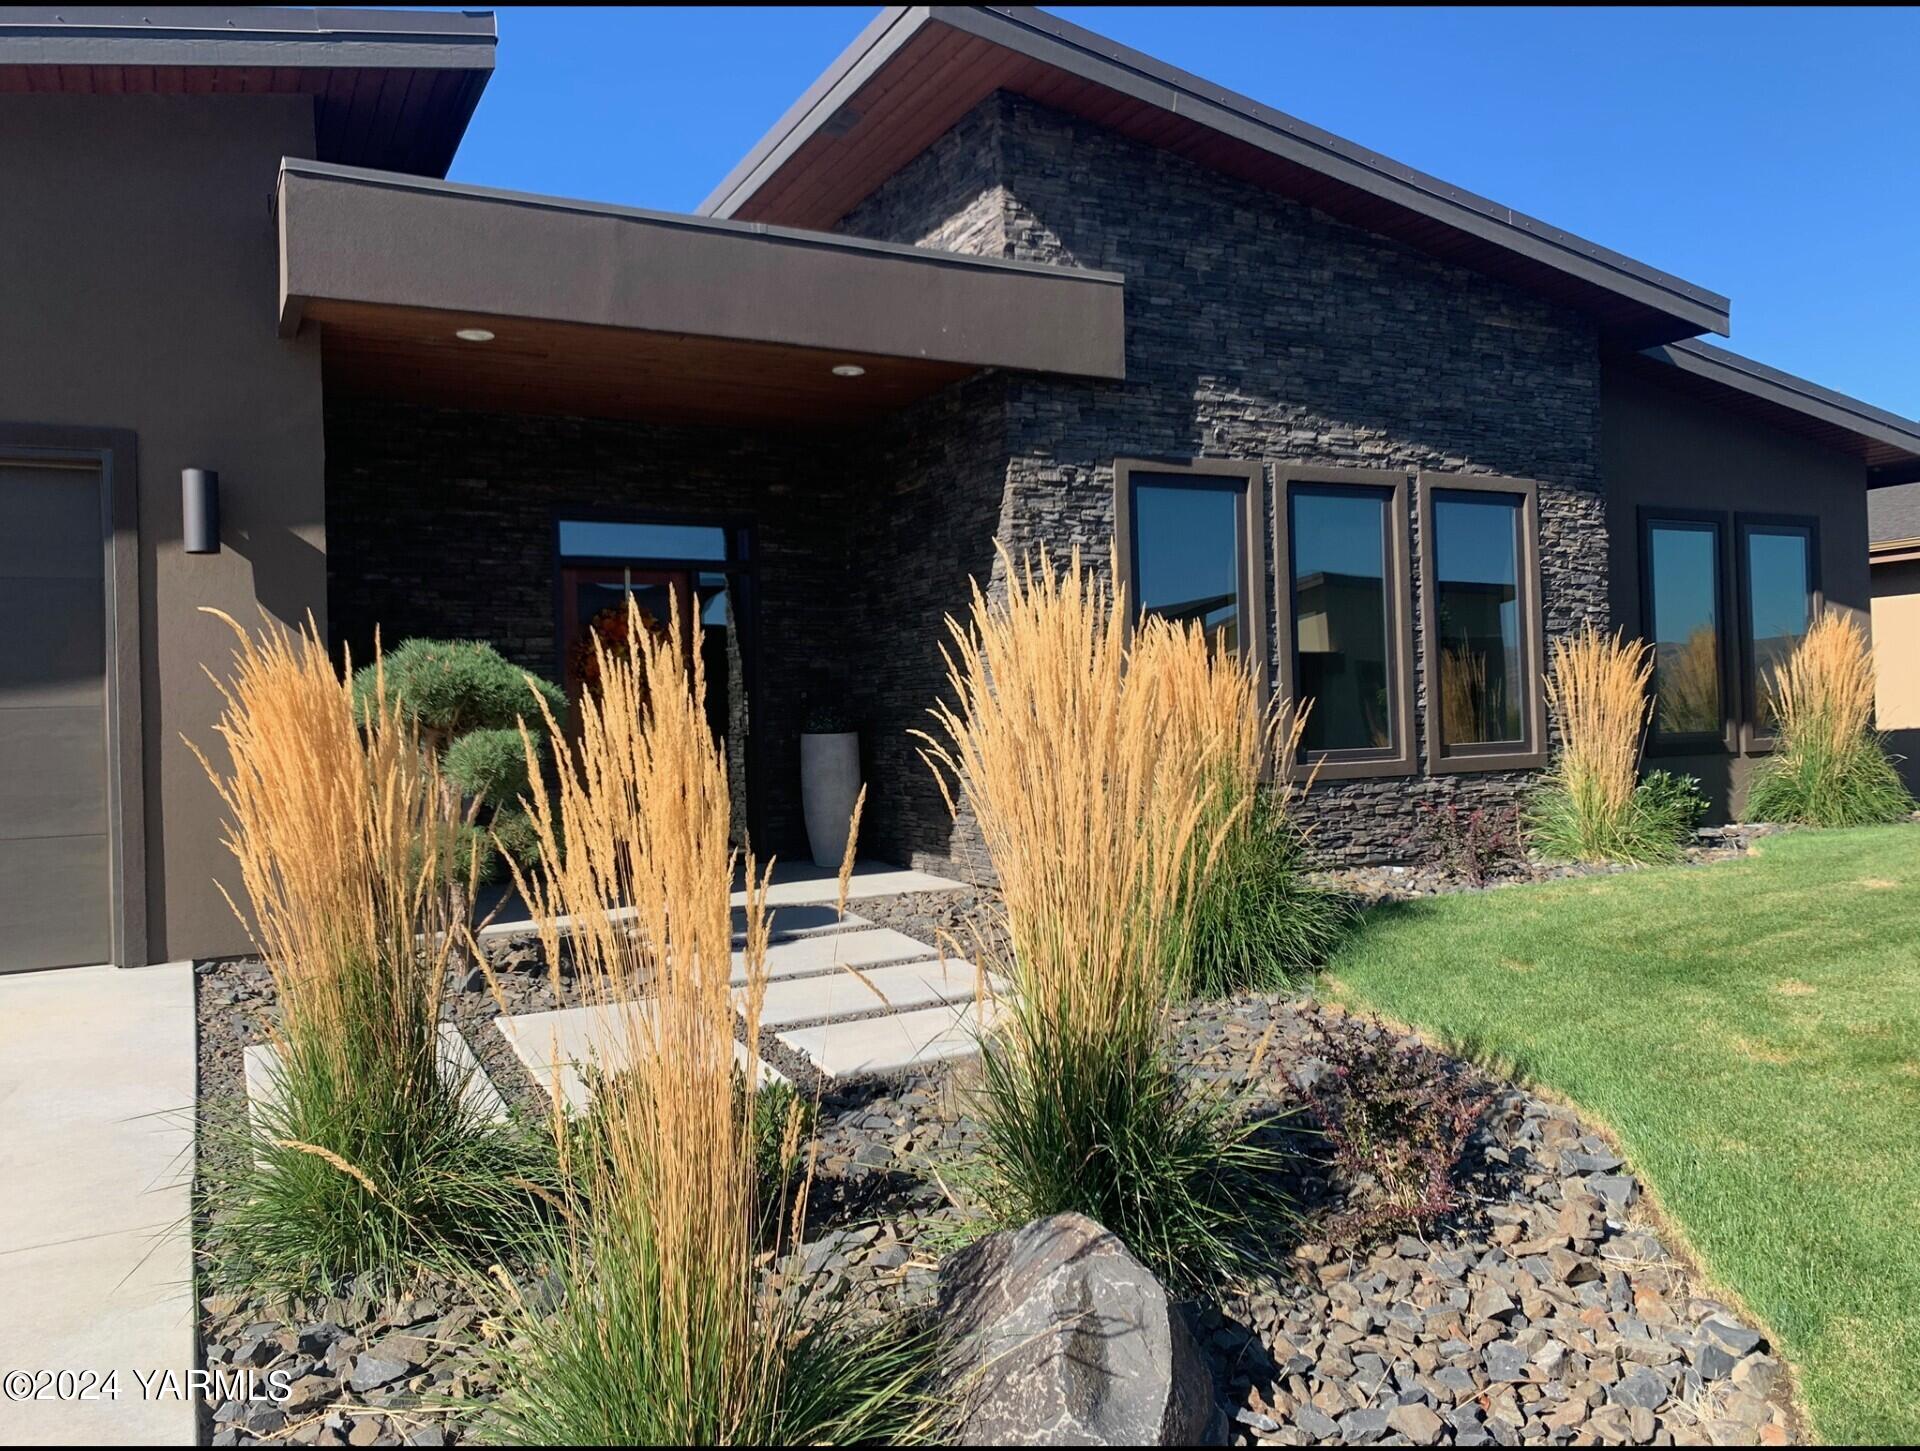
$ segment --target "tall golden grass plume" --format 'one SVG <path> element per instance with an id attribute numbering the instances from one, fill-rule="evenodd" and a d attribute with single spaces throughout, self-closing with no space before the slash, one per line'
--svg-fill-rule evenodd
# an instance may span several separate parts
<path id="1" fill-rule="evenodd" d="M 614 651 L 596 640 L 599 692 L 580 699 L 573 759 L 549 786 L 535 769 L 528 807 L 541 848 L 538 867 L 512 873 L 535 918 L 549 963 L 572 959 L 587 1000 L 618 1017 L 626 1068 L 599 1085 L 607 1151 L 588 1164 L 567 1166 L 596 1227 L 576 1269 L 592 1283 L 592 1256 L 641 1255 L 656 1286 L 627 1308 L 652 1318 L 648 1344 L 687 1358 L 686 1404 L 677 1410 L 688 1439 L 721 1438 L 747 1424 L 771 1374 L 778 1339 L 759 1332 L 761 1306 L 754 1265 L 759 1214 L 751 1113 L 744 1112 L 736 1082 L 736 1010 L 746 1022 L 746 1042 L 757 1043 L 766 982 L 767 874 L 746 858 L 745 986 L 735 991 L 731 894 L 736 858 L 729 839 L 730 807 L 725 753 L 712 739 L 704 709 L 705 673 L 676 606 L 665 634 L 640 628 L 632 603 L 625 647 Z M 699 1340 L 721 1347 L 728 1373 L 710 1384 L 695 1367 L 712 1362 L 691 1347 Z"/>
<path id="2" fill-rule="evenodd" d="M 370 1060 L 430 1075 L 447 959 L 462 929 L 452 897 L 454 822 L 432 753 L 422 749 L 417 729 L 379 682 L 357 713 L 350 669 L 337 672 L 311 618 L 297 633 L 269 619 L 256 634 L 220 610 L 206 609 L 233 629 L 236 641 L 230 677 L 212 677 L 224 705 L 215 730 L 230 760 L 224 770 L 188 740 L 227 812 L 224 843 L 239 866 L 247 911 L 220 885 L 273 977 L 282 1012 L 278 1048 L 331 1061 L 340 1085 Z"/>
<path id="3" fill-rule="evenodd" d="M 1771 672 L 1764 685 L 1781 737 L 1792 741 L 1817 733 L 1837 748 L 1872 737 L 1876 681 L 1874 662 L 1865 631 L 1853 616 L 1831 609 L 1814 622 L 1793 652 Z"/>
<path id="4" fill-rule="evenodd" d="M 1635 789 L 1642 738 L 1653 707 L 1647 690 L 1652 668 L 1651 646 L 1618 633 L 1606 636 L 1589 621 L 1578 635 L 1554 639 L 1545 694 L 1561 734 L 1561 751 L 1557 766 L 1570 793 L 1609 820 L 1618 820 L 1628 809 Z"/>

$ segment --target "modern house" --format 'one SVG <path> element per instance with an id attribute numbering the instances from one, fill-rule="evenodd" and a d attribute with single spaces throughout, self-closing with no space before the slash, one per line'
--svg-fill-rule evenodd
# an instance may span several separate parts
<path id="1" fill-rule="evenodd" d="M 1511 801 L 1550 751 L 1540 677 L 1547 640 L 1593 619 L 1657 643 L 1661 694 L 1652 751 L 1736 810 L 1749 766 L 1768 746 L 1755 675 L 1825 605 L 1868 610 L 1868 490 L 1920 477 L 1920 426 L 1697 341 L 1729 330 L 1728 300 L 1028 8 L 912 6 L 882 12 L 690 217 L 451 184 L 443 178 L 496 61 L 490 14 L 60 7 L 0 9 L 0 845 L 0 968 L 173 959 L 238 951 L 245 941 L 212 883 L 228 872 L 215 799 L 182 738 L 209 741 L 229 637 L 199 606 L 319 624 L 353 658 L 411 635 L 478 637 L 557 677 L 597 612 L 630 591 L 697 612 L 755 846 L 789 855 L 800 846 L 797 740 L 811 705 L 856 717 L 871 785 L 864 849 L 909 864 L 976 870 L 975 834 L 950 819 L 909 735 L 943 687 L 942 622 L 995 567 L 994 540 L 1111 560 L 1144 606 L 1203 620 L 1224 646 L 1253 653 L 1273 690 L 1315 697 L 1311 814 L 1322 849 L 1350 860 L 1406 855 L 1418 800 Z"/>
<path id="2" fill-rule="evenodd" d="M 1877 724 L 1887 735 L 1909 789 L 1920 795 L 1920 483 L 1877 490 L 1869 494 L 1871 617 L 1877 664 Z"/>

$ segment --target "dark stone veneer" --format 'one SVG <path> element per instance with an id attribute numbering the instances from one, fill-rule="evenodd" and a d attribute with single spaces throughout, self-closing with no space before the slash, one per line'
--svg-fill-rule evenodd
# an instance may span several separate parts
<path id="1" fill-rule="evenodd" d="M 553 669 L 552 519 L 561 506 L 726 516 L 755 524 L 759 580 L 755 745 L 756 845 L 788 854 L 800 849 L 797 737 L 807 695 L 832 695 L 860 718 L 872 790 L 863 840 L 871 854 L 977 877 L 984 866 L 971 822 L 952 823 L 911 735 L 944 687 L 944 617 L 965 611 L 969 578 L 995 577 L 994 540 L 1109 560 L 1115 457 L 1231 458 L 1266 462 L 1269 525 L 1274 464 L 1287 462 L 1519 476 L 1539 480 L 1544 607 L 1550 636 L 1607 616 L 1607 542 L 1599 469 L 1600 356 L 1596 332 L 1584 317 L 1029 101 L 1001 93 L 984 102 L 844 221 L 845 231 L 936 248 L 1116 270 L 1127 277 L 1127 381 L 1111 385 L 996 373 L 973 379 L 869 429 L 834 433 L 701 429 L 465 413 L 332 398 L 327 417 L 331 609 L 335 635 L 363 651 L 377 622 L 389 640 L 417 632 L 486 636 L 531 668 Z M 1528 780 L 1518 772 L 1436 776 L 1323 783 L 1305 806 L 1322 850 L 1346 861 L 1404 859 L 1413 848 L 1414 801 L 1510 802 Z M 1279 649 L 1271 558 L 1264 598 Z"/>

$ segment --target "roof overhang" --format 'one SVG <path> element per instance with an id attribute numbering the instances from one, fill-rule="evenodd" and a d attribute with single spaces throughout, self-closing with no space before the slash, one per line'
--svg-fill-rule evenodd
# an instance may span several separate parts
<path id="1" fill-rule="evenodd" d="M 328 388 L 461 406 L 682 421 L 839 422 L 877 416 L 987 367 L 1115 380 L 1124 376 L 1123 286 L 1117 274 L 950 255 L 886 243 L 456 185 L 287 159 L 279 175 L 280 327 L 284 335 L 319 323 Z M 495 338 L 479 345 L 455 338 L 459 329 L 483 328 Z M 850 364 L 865 371 L 850 379 L 831 371 Z"/>
<path id="2" fill-rule="evenodd" d="M 1669 387 L 1698 396 L 1860 459 L 1866 468 L 1868 487 L 1882 487 L 1920 480 L 1920 424 L 1712 345 L 1689 340 L 1652 348 L 1617 359 L 1632 370 Z"/>
<path id="3" fill-rule="evenodd" d="M 1525 287 L 1593 315 L 1608 340 L 1635 348 L 1729 328 L 1728 299 L 1420 172 L 1031 7 L 910 6 L 889 8 L 867 28 L 700 206 L 701 213 L 826 230 L 995 90 L 1012 91 L 1307 203 L 1331 215 Z"/>
<path id="4" fill-rule="evenodd" d="M 305 94 L 315 98 L 316 152 L 324 160 L 444 176 L 494 66 L 496 31 L 493 13 L 248 7 L 33 7 L 0 7 L 0 93 L 215 95 Z"/>
<path id="5" fill-rule="evenodd" d="M 1887 565 L 1920 561 L 1920 537 L 1876 542 L 1870 545 L 1869 556 L 1872 565 Z"/>

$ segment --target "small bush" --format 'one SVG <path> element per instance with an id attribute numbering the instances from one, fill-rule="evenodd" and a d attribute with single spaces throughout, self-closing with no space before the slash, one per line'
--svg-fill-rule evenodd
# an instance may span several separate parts
<path id="1" fill-rule="evenodd" d="M 1697 778 L 1689 774 L 1669 772 L 1663 769 L 1649 772 L 1635 788 L 1635 810 L 1646 823 L 1649 833 L 1683 843 L 1689 839 L 1710 806 Z"/>
<path id="2" fill-rule="evenodd" d="M 529 795 L 530 775 L 525 743 L 517 727 L 480 729 L 454 738 L 441 756 L 442 769 L 466 797 L 477 797 L 504 807 Z M 534 741 L 544 760 L 544 744 L 537 736 Z"/>
<path id="3" fill-rule="evenodd" d="M 1769 701 L 1777 726 L 1776 750 L 1758 766 L 1748 792 L 1746 814 L 1749 820 L 1786 822 L 1825 827 L 1840 827 L 1897 821 L 1914 810 L 1914 801 L 1902 783 L 1872 722 L 1875 688 L 1873 661 L 1865 634 L 1852 618 L 1835 612 L 1818 620 L 1768 685 Z"/>
<path id="4" fill-rule="evenodd" d="M 1456 802 L 1436 806 L 1420 803 L 1417 820 L 1430 856 L 1446 869 L 1461 875 L 1474 887 L 1485 887 L 1499 868 L 1523 858 L 1520 836 L 1520 814 L 1517 808 L 1463 808 Z"/>
<path id="5" fill-rule="evenodd" d="M 1305 835 L 1268 792 L 1257 795 L 1247 819 L 1226 836 L 1195 900 L 1188 928 L 1186 991 L 1199 998 L 1217 998 L 1241 991 L 1277 992 L 1300 984 L 1325 962 L 1356 919 L 1351 899 L 1307 880 L 1311 860 Z"/>
<path id="6" fill-rule="evenodd" d="M 1388 1232 L 1424 1230 L 1447 1217 L 1460 1205 L 1455 1175 L 1471 1135 L 1492 1102 L 1492 1095 L 1473 1086 L 1464 1068 L 1429 1050 L 1400 1044 L 1382 1025 L 1349 1018 L 1319 1020 L 1315 1027 L 1315 1051 L 1327 1066 L 1308 1093 L 1309 1114 L 1326 1135 L 1351 1197 L 1335 1228 L 1340 1235 L 1360 1243 Z"/>
<path id="7" fill-rule="evenodd" d="M 414 1256 L 498 1252 L 528 1228 L 545 1157 L 516 1130 L 494 1125 L 466 1104 L 463 1089 L 437 1070 L 439 1008 L 458 922 L 442 853 L 455 834 L 435 762 L 420 746 L 417 727 L 379 692 L 356 705 L 352 683 L 338 677 L 318 636 L 271 627 L 257 639 L 229 621 L 240 641 L 218 731 L 231 761 L 226 770 L 199 756 L 229 815 L 225 839 L 239 866 L 250 913 L 239 913 L 273 976 L 281 1017 L 273 1041 L 281 1066 L 268 1101 L 211 1162 L 209 1248 L 216 1278 L 298 1294 L 353 1274 L 397 1275 Z"/>

